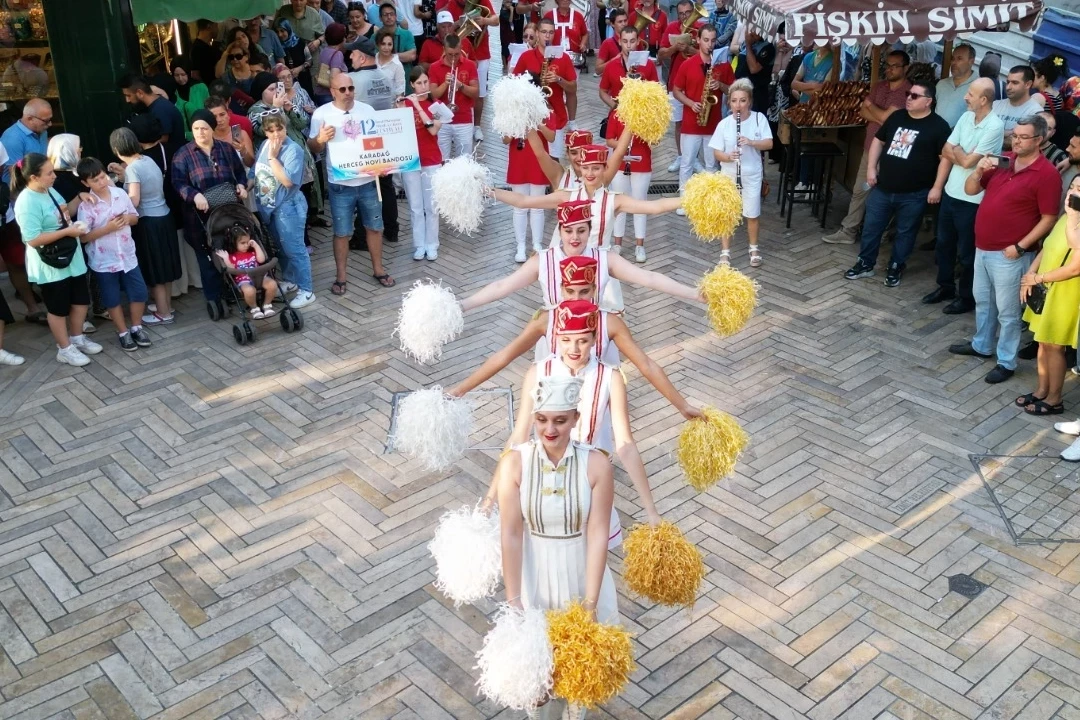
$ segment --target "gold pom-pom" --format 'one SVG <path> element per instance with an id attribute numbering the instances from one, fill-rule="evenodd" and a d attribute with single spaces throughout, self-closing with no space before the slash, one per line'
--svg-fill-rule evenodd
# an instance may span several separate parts
<path id="1" fill-rule="evenodd" d="M 706 573 L 701 553 L 697 547 L 688 542 L 675 525 L 665 521 L 654 527 L 644 524 L 637 525 L 631 529 L 624 542 L 625 556 L 623 564 L 623 577 L 632 592 L 664 605 L 681 605 L 690 607 L 694 604 L 700 584 Z"/>
<path id="2" fill-rule="evenodd" d="M 748 443 L 749 437 L 733 417 L 712 407 L 705 407 L 702 411 L 706 419 L 693 419 L 684 424 L 677 443 L 676 456 L 689 484 L 701 493 L 720 480 L 733 472 L 739 456 Z"/>
<path id="3" fill-rule="evenodd" d="M 743 220 L 742 195 L 731 178 L 719 172 L 704 172 L 696 174 L 685 183 L 682 205 L 694 233 L 704 242 L 713 242 L 722 238 L 731 237 Z"/>
<path id="4" fill-rule="evenodd" d="M 672 110 L 666 89 L 661 83 L 638 79 L 626 78 L 618 97 L 616 116 L 635 135 L 651 146 L 659 143 L 666 133 L 671 122 Z"/>
<path id="5" fill-rule="evenodd" d="M 718 264 L 716 268 L 702 277 L 697 286 L 707 302 L 707 317 L 715 332 L 722 337 L 727 337 L 740 331 L 750 319 L 757 304 L 758 283 L 737 270 L 725 264 Z"/>
<path id="6" fill-rule="evenodd" d="M 602 624 L 592 619 L 581 603 L 573 602 L 564 609 L 548 611 L 548 632 L 554 655 L 553 695 L 569 702 L 592 708 L 605 702 L 621 692 L 635 668 L 630 634 L 619 626 Z"/>

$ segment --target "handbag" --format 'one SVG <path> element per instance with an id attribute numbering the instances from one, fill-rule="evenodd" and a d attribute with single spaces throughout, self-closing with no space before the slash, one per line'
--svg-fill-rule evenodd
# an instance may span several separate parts
<path id="1" fill-rule="evenodd" d="M 316 81 L 317 86 L 329 88 L 332 68 L 329 63 L 322 63 L 320 61 Z M 332 54 L 330 58 L 332 60 L 333 56 Z"/>
<path id="2" fill-rule="evenodd" d="M 1040 283 L 1033 286 L 1029 292 L 1026 301 L 1027 306 L 1035 315 L 1041 315 L 1044 308 L 1046 299 L 1048 294 L 1048 289 L 1045 283 Z M 1071 247 L 1066 253 L 1059 267 L 1065 266 L 1071 252 Z"/>
<path id="3" fill-rule="evenodd" d="M 222 183 L 213 186 L 202 192 L 207 201 L 210 211 L 223 205 L 239 202 L 238 201 L 236 185 L 231 183 Z"/>
<path id="4" fill-rule="evenodd" d="M 68 236 L 46 245 L 34 248 L 42 262 L 51 267 L 58 269 L 64 269 L 70 265 L 79 249 L 79 242 L 76 238 Z M 68 228 L 69 224 L 60 206 L 57 202 L 50 189 L 46 191 L 57 210 L 60 218 L 61 228 Z"/>

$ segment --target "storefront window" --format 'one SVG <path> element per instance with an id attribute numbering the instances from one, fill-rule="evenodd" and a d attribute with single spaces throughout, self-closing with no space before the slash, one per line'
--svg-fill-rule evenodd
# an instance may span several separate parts
<path id="1" fill-rule="evenodd" d="M 54 121 L 51 132 L 57 132 L 63 128 L 53 59 L 43 8 L 43 0 L 0 0 L 0 107 L 0 127 L 5 127 L 19 118 L 26 101 L 32 98 L 45 98 L 52 104 Z"/>
<path id="2" fill-rule="evenodd" d="M 148 76 L 153 76 L 160 73 L 169 74 L 171 62 L 175 55 L 175 38 L 176 22 L 171 23 L 149 23 L 136 26 L 139 43 L 140 58 L 143 73 Z"/>

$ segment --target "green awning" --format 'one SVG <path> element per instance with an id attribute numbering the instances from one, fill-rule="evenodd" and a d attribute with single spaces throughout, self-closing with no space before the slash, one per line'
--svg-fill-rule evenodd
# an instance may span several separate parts
<path id="1" fill-rule="evenodd" d="M 215 21 L 221 21 L 231 18 L 245 19 L 261 14 L 271 15 L 282 5 L 281 0 L 130 0 L 132 9 L 133 22 L 137 25 L 148 23 L 164 23 L 176 19 L 188 22 L 203 18 Z"/>

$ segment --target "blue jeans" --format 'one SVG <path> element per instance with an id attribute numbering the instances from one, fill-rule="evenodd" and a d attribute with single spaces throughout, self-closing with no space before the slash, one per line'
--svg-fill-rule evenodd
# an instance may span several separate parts
<path id="1" fill-rule="evenodd" d="M 304 231 L 307 215 L 307 202 L 302 192 L 296 187 L 291 195 L 270 213 L 268 224 L 280 251 L 279 260 L 282 270 L 282 278 L 297 285 L 302 291 L 313 292 L 310 256 L 307 252 L 304 241 Z M 267 220 L 266 211 L 260 210 L 263 220 Z"/>
<path id="2" fill-rule="evenodd" d="M 976 332 L 972 340 L 972 348 L 982 354 L 994 353 L 994 336 L 997 329 L 998 337 L 996 352 L 998 364 L 1007 369 L 1015 370 L 1021 334 L 1022 307 L 1019 298 L 1019 292 L 1021 279 L 1030 263 L 1021 257 L 1013 261 L 1005 257 L 1003 251 L 986 251 L 977 249 L 975 253 L 973 292 L 975 302 Z"/>
<path id="3" fill-rule="evenodd" d="M 928 190 L 903 193 L 889 193 L 873 186 L 867 198 L 861 238 L 859 260 L 872 269 L 876 264 L 882 236 L 891 219 L 895 214 L 896 232 L 890 262 L 904 266 L 913 249 L 918 228 L 926 206 Z"/>
<path id="4" fill-rule="evenodd" d="M 107 310 L 121 305 L 121 287 L 129 303 L 146 302 L 148 298 L 148 291 L 140 270 L 137 266 L 131 270 L 126 272 L 109 272 L 93 271 L 100 291 L 102 304 Z"/>
<path id="5" fill-rule="evenodd" d="M 951 289 L 957 286 L 955 279 L 955 270 L 958 259 L 961 267 L 958 288 L 959 299 L 973 302 L 972 288 L 973 284 L 975 249 L 975 235 L 974 230 L 975 218 L 979 204 L 953 198 L 946 193 L 943 193 L 939 212 L 937 238 L 935 253 L 938 268 L 937 283 L 942 288 Z"/>
<path id="6" fill-rule="evenodd" d="M 197 216 L 193 205 L 187 205 L 183 213 L 184 239 L 194 252 L 196 256 L 202 281 L 202 290 L 205 300 L 209 302 L 215 302 L 220 299 L 222 290 L 220 276 L 214 266 L 210 256 L 204 229 Z"/>

